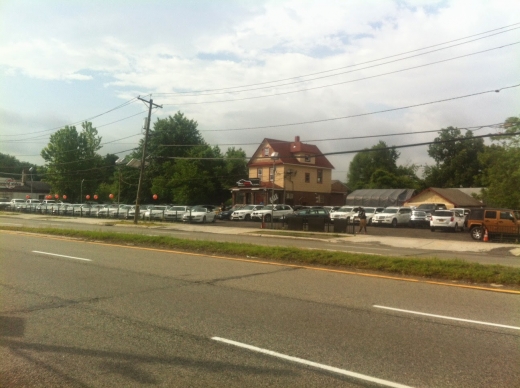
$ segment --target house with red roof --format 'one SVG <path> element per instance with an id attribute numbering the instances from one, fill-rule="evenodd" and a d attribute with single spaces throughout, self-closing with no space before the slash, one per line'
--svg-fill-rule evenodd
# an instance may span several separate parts
<path id="1" fill-rule="evenodd" d="M 265 138 L 255 152 L 248 163 L 249 173 L 248 179 L 243 179 L 237 182 L 237 186 L 232 188 L 233 204 L 255 204 L 282 203 L 290 205 L 325 206 L 340 206 L 344 204 L 347 193 L 347 188 L 331 178 L 334 167 L 315 145 L 307 144 L 300 141 L 300 137 L 296 136 L 293 142 Z"/>

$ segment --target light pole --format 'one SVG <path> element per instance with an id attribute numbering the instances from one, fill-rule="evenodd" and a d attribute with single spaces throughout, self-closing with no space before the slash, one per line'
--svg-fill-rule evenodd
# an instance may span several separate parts
<path id="1" fill-rule="evenodd" d="M 279 157 L 279 153 L 277 152 L 273 152 L 270 157 L 273 161 L 273 177 L 272 188 L 271 203 L 272 207 L 271 222 L 271 229 L 273 229 L 274 211 L 274 195 L 275 175 L 275 164 L 277 159 L 278 161 Z"/>
<path id="2" fill-rule="evenodd" d="M 80 201 L 81 205 L 83 201 L 82 189 L 83 183 L 85 179 L 82 179 L 80 187 Z"/>
<path id="3" fill-rule="evenodd" d="M 31 174 L 31 197 L 32 199 L 33 189 L 33 175 L 32 173 L 34 169 L 34 167 L 30 167 L 29 171 Z"/>

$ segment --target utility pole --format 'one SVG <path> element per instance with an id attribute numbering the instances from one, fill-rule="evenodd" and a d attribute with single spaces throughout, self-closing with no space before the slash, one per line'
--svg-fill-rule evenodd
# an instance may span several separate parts
<path id="1" fill-rule="evenodd" d="M 138 223 L 139 216 L 140 196 L 141 187 L 145 164 L 146 150 L 148 136 L 150 127 L 151 115 L 152 107 L 154 106 L 162 109 L 162 106 L 153 103 L 153 98 L 148 101 L 138 97 L 138 99 L 148 104 L 149 106 L 148 116 L 145 135 L 143 146 L 142 159 L 141 158 L 140 172 L 137 192 L 136 201 L 136 207 L 134 217 L 134 224 Z"/>

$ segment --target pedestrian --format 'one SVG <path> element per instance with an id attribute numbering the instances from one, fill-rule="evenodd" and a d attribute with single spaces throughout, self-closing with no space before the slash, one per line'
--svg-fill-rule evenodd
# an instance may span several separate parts
<path id="1" fill-rule="evenodd" d="M 366 218 L 366 214 L 363 208 L 361 206 L 358 211 L 359 223 L 360 226 L 359 229 L 358 233 L 362 233 L 361 232 L 364 228 L 364 234 L 367 234 L 367 230 L 366 225 L 367 223 Z"/>

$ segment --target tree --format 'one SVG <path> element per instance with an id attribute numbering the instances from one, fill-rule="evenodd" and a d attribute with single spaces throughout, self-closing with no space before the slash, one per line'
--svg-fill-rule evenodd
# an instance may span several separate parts
<path id="1" fill-rule="evenodd" d="M 437 164 L 425 167 L 425 182 L 427 187 L 438 187 L 442 188 L 457 187 L 477 187 L 481 186 L 481 175 L 482 167 L 478 155 L 484 151 L 485 147 L 483 139 L 479 138 L 473 138 L 473 131 L 467 130 L 464 137 L 459 129 L 450 126 L 441 130 L 439 135 L 428 148 L 428 153 L 434 160 Z"/>
<path id="2" fill-rule="evenodd" d="M 40 177 L 37 171 L 37 166 L 32 164 L 28 162 L 19 161 L 16 157 L 6 154 L 0 153 L 0 176 L 3 176 L 11 178 L 18 179 L 22 174 L 24 170 L 28 174 L 31 167 L 33 168 L 32 177 L 32 181 L 39 181 Z"/>
<path id="3" fill-rule="evenodd" d="M 83 193 L 93 193 L 103 179 L 102 168 L 103 161 L 101 156 L 96 153 L 100 148 L 101 139 L 98 135 L 97 131 L 89 121 L 82 124 L 82 130 L 79 134 L 74 126 L 67 126 L 59 130 L 50 136 L 49 144 L 41 151 L 41 156 L 46 161 L 45 171 L 46 169 L 45 180 L 50 183 L 54 192 L 60 194 L 65 194 L 71 200 L 78 200 L 80 195 L 81 188 L 83 188 Z"/>
<path id="4" fill-rule="evenodd" d="M 482 166 L 485 166 L 482 180 L 486 187 L 483 191 L 483 198 L 486 204 L 499 207 L 503 207 L 515 209 L 520 209 L 520 117 L 510 117 L 505 122 L 504 126 L 506 134 L 510 134 L 512 136 L 497 138 L 493 138 L 494 144 L 486 149 L 486 151 L 479 155 L 479 160 Z"/>
<path id="5" fill-rule="evenodd" d="M 350 164 L 347 179 L 347 186 L 352 190 L 368 188 L 418 188 L 420 184 L 420 180 L 416 175 L 416 166 L 413 165 L 408 167 L 397 166 L 397 160 L 400 154 L 392 147 L 388 147 L 384 141 L 378 141 L 380 142 L 371 148 L 357 154 L 355 156 Z"/>
<path id="6" fill-rule="evenodd" d="M 218 147 L 211 147 L 204 140 L 197 128 L 197 122 L 187 119 L 182 113 L 178 112 L 173 116 L 157 120 L 150 132 L 149 139 L 147 146 L 148 164 L 145 170 L 142 192 L 143 201 L 155 194 L 164 201 L 183 204 L 212 203 L 221 203 L 230 196 L 229 189 L 238 180 L 243 177 L 247 177 L 247 165 L 244 150 L 231 148 L 223 155 Z M 134 158 L 140 158 L 143 142 L 133 155 Z"/>

